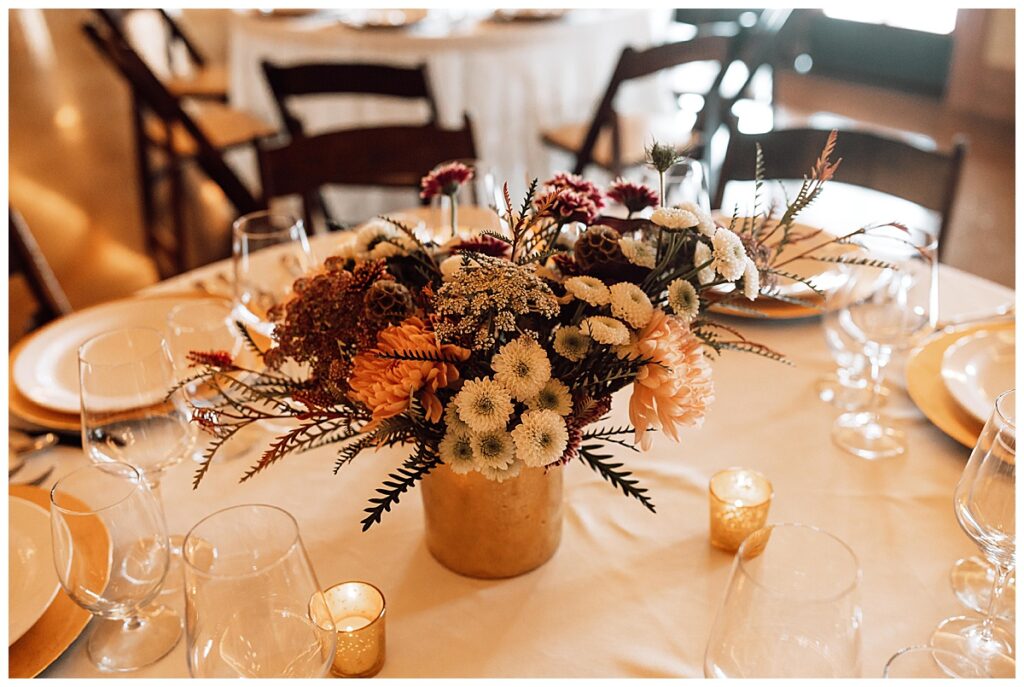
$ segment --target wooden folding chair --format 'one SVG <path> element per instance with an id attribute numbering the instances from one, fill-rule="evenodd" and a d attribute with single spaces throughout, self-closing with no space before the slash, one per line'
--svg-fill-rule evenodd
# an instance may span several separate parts
<path id="1" fill-rule="evenodd" d="M 320 189 L 328 185 L 371 186 L 418 189 L 421 177 L 439 163 L 451 159 L 476 158 L 471 122 L 464 116 L 464 128 L 456 130 L 442 129 L 435 124 L 365 128 L 336 131 L 309 137 L 295 137 L 287 144 L 275 147 L 259 146 L 261 178 L 265 205 L 273 198 L 296 194 L 302 197 L 305 226 L 313 227 L 313 212 L 320 209 Z"/>
<path id="2" fill-rule="evenodd" d="M 30 229 L 20 214 L 13 208 L 9 208 L 9 275 L 19 273 L 23 275 L 37 304 L 32 323 L 32 328 L 40 326 L 55 318 L 68 314 L 72 311 L 72 306 Z"/>

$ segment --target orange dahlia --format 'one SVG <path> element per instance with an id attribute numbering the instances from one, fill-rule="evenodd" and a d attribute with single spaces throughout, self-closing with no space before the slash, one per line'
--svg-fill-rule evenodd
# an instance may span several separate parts
<path id="1" fill-rule="evenodd" d="M 454 383 L 460 376 L 454 363 L 429 360 L 396 360 L 381 356 L 405 351 L 432 354 L 450 360 L 466 360 L 470 354 L 469 350 L 450 344 L 440 345 L 435 334 L 426 323 L 412 316 L 398 325 L 387 327 L 378 333 L 376 347 L 355 356 L 349 382 L 351 398 L 364 404 L 372 411 L 372 420 L 362 431 L 373 431 L 382 420 L 400 414 L 409 408 L 414 394 L 419 399 L 430 422 L 439 422 L 444 409 L 435 392 Z"/>
<path id="2" fill-rule="evenodd" d="M 710 366 L 704 357 L 701 342 L 682 321 L 657 308 L 649 322 L 638 334 L 634 342 L 618 347 L 618 356 L 631 359 L 645 358 L 651 361 L 638 371 L 629 405 L 629 417 L 635 429 L 635 439 L 645 450 L 650 447 L 651 437 L 646 431 L 651 428 L 659 428 L 678 442 L 677 425 L 698 426 L 702 423 L 705 411 L 714 399 Z"/>

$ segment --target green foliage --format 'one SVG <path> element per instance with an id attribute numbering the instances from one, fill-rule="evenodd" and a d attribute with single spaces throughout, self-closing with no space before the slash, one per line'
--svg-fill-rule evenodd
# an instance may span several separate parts
<path id="1" fill-rule="evenodd" d="M 421 443 L 417 445 L 413 456 L 387 478 L 376 492 L 382 496 L 369 499 L 370 506 L 363 510 L 368 514 L 362 521 L 362 530 L 366 531 L 373 525 L 380 522 L 384 512 L 390 512 L 392 505 L 397 504 L 404 493 L 415 486 L 418 481 L 422 479 L 441 463 L 440 459 L 431 447 Z"/>
<path id="2" fill-rule="evenodd" d="M 637 499 L 651 512 L 656 512 L 654 504 L 647 495 L 647 489 L 638 486 L 638 480 L 631 478 L 632 473 L 626 470 L 621 470 L 623 464 L 610 461 L 614 457 L 610 454 L 600 454 L 595 452 L 600 448 L 600 444 L 585 444 L 580 447 L 578 454 L 579 459 L 599 474 L 614 487 L 622 490 L 624 494 Z"/>

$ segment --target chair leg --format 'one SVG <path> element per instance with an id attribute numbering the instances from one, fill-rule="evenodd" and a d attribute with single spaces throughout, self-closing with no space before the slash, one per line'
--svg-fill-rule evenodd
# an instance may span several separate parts
<path id="1" fill-rule="evenodd" d="M 154 233 L 154 190 L 153 186 L 155 182 L 150 161 L 150 148 L 149 141 L 146 136 L 142 109 L 138 100 L 133 93 L 132 102 L 132 123 L 135 145 L 136 161 L 143 226 L 147 249 L 151 254 L 155 250 Z"/>
<path id="2" fill-rule="evenodd" d="M 180 273 L 185 270 L 185 254 L 187 249 L 185 220 L 184 215 L 184 166 L 185 162 L 170 151 L 170 188 L 171 220 L 174 245 L 170 256 L 171 268 L 175 274 Z"/>

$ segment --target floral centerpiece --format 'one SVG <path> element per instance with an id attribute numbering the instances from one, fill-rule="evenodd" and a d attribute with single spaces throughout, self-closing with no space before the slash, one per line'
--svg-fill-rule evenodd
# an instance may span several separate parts
<path id="1" fill-rule="evenodd" d="M 275 439 L 242 479 L 248 479 L 293 453 L 328 444 L 338 445 L 335 473 L 369 449 L 403 445 L 407 455 L 368 503 L 362 529 L 372 527 L 411 488 L 440 466 L 458 475 L 475 473 L 497 484 L 513 480 L 526 470 L 550 470 L 573 461 L 583 462 L 624 493 L 654 512 L 652 497 L 603 447 L 610 444 L 633 450 L 649 448 L 654 430 L 678 441 L 680 428 L 699 426 L 715 396 L 710 360 L 726 349 L 784 358 L 708 315 L 712 304 L 756 299 L 786 273 L 777 260 L 780 245 L 807 242 L 804 256 L 869 229 L 825 240 L 791 231 L 794 217 L 815 199 L 838 165 L 829 161 L 835 142 L 834 132 L 795 198 L 778 219 L 765 209 L 751 221 L 721 227 L 698 206 L 657 207 L 657 192 L 619 179 L 606 194 L 578 175 L 559 174 L 541 186 L 535 179 L 521 205 L 514 206 L 505 186 L 504 230 L 434 243 L 397 221 L 382 217 L 360 227 L 342 252 L 327 259 L 322 269 L 295 281 L 293 297 L 270 312 L 275 324 L 273 345 L 263 349 L 240 328 L 265 365 L 261 370 L 242 369 L 226 352 L 194 352 L 195 379 L 204 379 L 224 391 L 219 405 L 194 409 L 194 418 L 213 438 L 193 481 L 198 487 L 217 449 L 243 426 L 263 420 L 291 417 L 296 426 Z M 621 203 L 632 214 L 654 210 L 631 231 L 612 229 L 601 215 L 607 197 Z M 424 180 L 424 191 L 452 194 L 467 175 L 448 169 Z M 602 425 L 617 391 L 627 392 L 629 426 Z M 310 374 L 297 380 L 283 371 L 286 361 L 307 365 Z"/>

